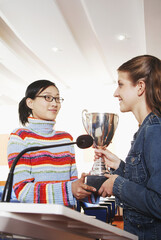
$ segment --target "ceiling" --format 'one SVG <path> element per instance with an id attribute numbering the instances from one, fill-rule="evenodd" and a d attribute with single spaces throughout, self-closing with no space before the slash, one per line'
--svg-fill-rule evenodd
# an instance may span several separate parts
<path id="1" fill-rule="evenodd" d="M 68 89 L 78 90 L 87 87 L 89 95 L 95 85 L 103 88 L 109 86 L 117 81 L 116 70 L 123 62 L 137 55 L 146 54 L 151 54 L 161 58 L 161 33 L 160 29 L 161 23 L 161 0 L 33 0 L 0 0 L 0 11 L 1 15 L 0 24 L 0 34 L 1 38 L 0 47 L 0 105 L 9 104 L 7 105 L 16 104 L 24 94 L 26 86 L 33 81 L 39 79 L 48 79 L 52 80 L 64 91 Z M 119 40 L 120 35 L 124 36 L 124 40 Z"/>

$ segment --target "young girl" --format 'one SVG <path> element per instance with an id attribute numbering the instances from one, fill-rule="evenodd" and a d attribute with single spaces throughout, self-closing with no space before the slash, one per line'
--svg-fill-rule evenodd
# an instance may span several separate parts
<path id="1" fill-rule="evenodd" d="M 76 203 L 76 199 L 82 199 L 91 195 L 91 191 L 95 192 L 94 188 L 84 184 L 84 179 L 85 175 L 84 173 L 80 179 L 77 179 L 77 172 L 74 149 L 73 145 L 70 145 L 61 147 L 51 148 L 25 153 L 19 160 L 14 172 L 14 176 L 13 187 L 17 198 L 20 202 L 35 203 L 50 203 L 61 204 L 67 206 L 74 206 Z M 11 133 L 8 145 L 8 161 L 10 168 L 16 156 L 23 150 L 29 147 L 36 146 L 41 146 L 65 143 L 70 143 L 73 139 L 69 133 L 60 131 L 55 131 L 54 128 L 56 117 L 61 107 L 61 103 L 64 99 L 60 97 L 58 88 L 56 86 L 53 82 L 46 80 L 39 80 L 30 84 L 27 89 L 24 97 L 19 104 L 19 114 L 20 122 L 26 127 L 16 129 Z"/>
<path id="2" fill-rule="evenodd" d="M 104 183 L 99 190 L 99 194 L 104 197 L 108 196 L 115 195 L 118 203 L 123 209 L 124 225 L 124 229 L 138 236 L 140 240 L 157 240 L 161 239 L 161 61 L 155 57 L 147 55 L 136 57 L 126 62 L 118 68 L 118 87 L 113 95 L 119 99 L 121 112 L 132 112 L 137 120 L 139 125 L 139 130 L 135 133 L 134 138 L 131 144 L 131 148 L 125 161 L 121 161 L 118 157 L 107 150 L 96 150 L 96 158 L 103 156 L 107 166 L 116 169 L 112 175 L 106 175 L 108 179 Z"/>

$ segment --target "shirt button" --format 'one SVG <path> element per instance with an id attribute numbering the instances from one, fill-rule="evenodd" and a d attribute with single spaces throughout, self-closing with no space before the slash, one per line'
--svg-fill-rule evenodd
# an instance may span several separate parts
<path id="1" fill-rule="evenodd" d="M 131 162 L 132 163 L 136 160 L 134 159 L 136 158 L 132 157 Z"/>

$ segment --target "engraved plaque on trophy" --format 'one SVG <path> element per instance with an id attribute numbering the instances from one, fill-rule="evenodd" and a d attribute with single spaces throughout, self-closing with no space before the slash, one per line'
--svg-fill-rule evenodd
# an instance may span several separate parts
<path id="1" fill-rule="evenodd" d="M 94 147 L 103 149 L 107 147 L 111 142 L 118 124 L 118 120 L 119 118 L 117 114 L 111 113 L 99 113 L 95 112 L 90 114 L 87 110 L 83 110 L 82 113 L 82 119 L 84 127 L 87 133 L 93 137 L 94 143 Z M 94 186 L 98 190 L 102 184 L 107 178 L 103 175 L 108 171 L 105 166 L 104 160 L 101 157 L 94 162 L 91 172 L 90 170 L 90 174 L 86 179 L 86 184 Z"/>

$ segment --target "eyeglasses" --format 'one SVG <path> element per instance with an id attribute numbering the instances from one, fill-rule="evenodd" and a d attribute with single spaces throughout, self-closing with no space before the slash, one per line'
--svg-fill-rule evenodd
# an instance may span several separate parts
<path id="1" fill-rule="evenodd" d="M 59 97 L 54 97 L 50 95 L 46 95 L 42 96 L 37 96 L 35 97 L 40 97 L 44 98 L 47 102 L 52 102 L 54 99 L 56 103 L 61 103 L 65 100 L 63 98 Z"/>

